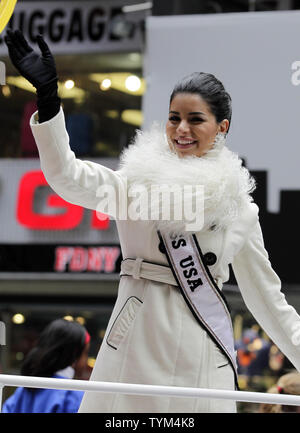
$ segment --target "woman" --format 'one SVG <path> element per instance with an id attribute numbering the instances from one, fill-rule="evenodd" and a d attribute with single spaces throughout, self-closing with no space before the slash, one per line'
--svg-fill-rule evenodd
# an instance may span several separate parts
<path id="1" fill-rule="evenodd" d="M 245 301 L 255 318 L 296 367 L 300 368 L 300 347 L 294 344 L 300 324 L 300 319 L 294 308 L 288 305 L 280 289 L 280 280 L 272 269 L 265 250 L 258 217 L 258 208 L 252 201 L 250 194 L 254 187 L 254 182 L 238 157 L 224 145 L 231 118 L 231 99 L 221 83 L 212 74 L 196 73 L 178 83 L 171 96 L 169 117 L 166 127 L 166 135 L 155 127 L 150 132 L 137 134 L 135 143 L 122 153 L 120 170 L 113 171 L 98 164 L 78 160 L 70 150 L 63 113 L 57 93 L 57 78 L 54 60 L 42 36 L 36 37 L 43 56 L 34 52 L 19 31 L 11 32 L 5 38 L 11 59 L 18 71 L 36 87 L 38 98 L 38 112 L 32 116 L 31 126 L 39 151 L 42 169 L 48 182 L 57 193 L 70 202 L 108 214 L 116 219 L 123 257 L 118 297 L 91 378 L 102 381 L 224 389 L 234 389 L 237 379 L 231 322 L 226 304 L 221 293 L 222 284 L 229 279 L 229 264 L 232 263 L 236 278 Z M 235 402 L 231 401 L 92 393 L 86 392 L 80 408 L 80 412 L 236 412 Z M 171 187 L 175 184 L 182 189 L 188 186 L 204 185 L 204 224 L 194 233 L 188 230 L 190 219 L 185 215 L 179 218 L 175 214 L 182 203 L 180 194 L 170 199 L 172 215 L 164 219 L 160 217 L 167 208 L 165 199 L 136 202 L 134 193 L 139 189 L 150 194 L 152 185 Z M 98 187 L 104 185 L 113 189 L 119 199 L 108 211 L 105 200 L 100 200 Z M 183 197 L 187 204 L 201 196 L 201 189 L 189 193 Z M 129 212 L 124 218 L 125 196 L 128 201 L 125 207 Z M 135 218 L 134 211 L 140 210 L 140 218 Z M 151 219 L 148 214 L 159 216 Z"/>
<path id="2" fill-rule="evenodd" d="M 80 377 L 86 365 L 90 342 L 90 337 L 84 327 L 78 323 L 61 319 L 57 319 L 50 323 L 42 332 L 35 347 L 29 352 L 24 361 L 21 370 L 21 374 L 25 376 L 47 377 L 71 379 L 75 376 Z M 76 413 L 80 405 L 84 393 L 80 391 L 53 389 L 23 388 L 17 388 L 17 390 L 5 402 L 2 409 L 2 413 Z"/>

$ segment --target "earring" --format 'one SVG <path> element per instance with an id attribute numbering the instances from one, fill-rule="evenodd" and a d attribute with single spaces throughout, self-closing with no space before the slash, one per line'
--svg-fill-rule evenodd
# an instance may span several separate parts
<path id="1" fill-rule="evenodd" d="M 216 135 L 213 145 L 213 148 L 221 148 L 225 145 L 226 141 L 226 134 L 218 132 Z"/>

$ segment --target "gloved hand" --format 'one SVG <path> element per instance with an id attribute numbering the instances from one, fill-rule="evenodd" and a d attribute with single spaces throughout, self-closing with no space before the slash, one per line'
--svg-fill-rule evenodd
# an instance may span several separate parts
<path id="1" fill-rule="evenodd" d="M 38 99 L 37 103 L 39 111 L 39 123 L 48 120 L 58 112 L 60 107 L 60 99 L 57 93 L 58 88 L 57 86 L 58 78 L 54 59 L 48 46 L 41 35 L 37 35 L 37 43 L 41 51 L 41 55 L 33 50 L 27 42 L 24 36 L 20 30 L 13 31 L 9 29 L 4 39 L 7 45 L 10 58 L 13 64 L 22 76 L 28 80 L 37 90 Z"/>
<path id="2" fill-rule="evenodd" d="M 41 51 L 42 55 L 39 54 L 32 49 L 28 44 L 24 36 L 20 30 L 16 30 L 15 32 L 8 30 L 5 39 L 11 60 L 14 65 L 21 75 L 27 79 L 38 91 L 42 91 L 42 88 L 52 82 L 58 81 L 55 63 L 54 59 L 48 47 L 41 34 L 37 36 L 37 43 Z"/>

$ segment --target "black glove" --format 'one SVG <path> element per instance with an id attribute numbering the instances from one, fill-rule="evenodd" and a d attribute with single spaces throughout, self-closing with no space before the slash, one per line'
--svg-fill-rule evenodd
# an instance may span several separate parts
<path id="1" fill-rule="evenodd" d="M 20 30 L 13 31 L 8 30 L 5 39 L 7 45 L 10 58 L 13 64 L 21 75 L 27 79 L 36 89 L 38 98 L 37 102 L 39 115 L 39 121 L 40 123 L 50 119 L 58 113 L 60 108 L 60 99 L 57 93 L 58 88 L 57 85 L 58 80 L 54 58 L 51 53 L 48 46 L 41 35 L 37 35 L 37 42 L 42 54 L 41 55 L 34 51 L 28 44 L 24 36 Z"/>

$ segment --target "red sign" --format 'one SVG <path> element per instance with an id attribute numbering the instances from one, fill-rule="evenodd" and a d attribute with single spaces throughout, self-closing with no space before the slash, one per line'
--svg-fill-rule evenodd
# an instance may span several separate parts
<path id="1" fill-rule="evenodd" d="M 116 262 L 120 254 L 120 248 L 116 246 L 108 247 L 109 246 L 101 247 L 78 247 L 62 246 L 55 249 L 55 262 L 54 267 L 55 271 L 62 272 L 66 271 L 68 266 L 69 272 L 79 272 L 86 271 L 111 273 L 115 272 Z"/>
<path id="2" fill-rule="evenodd" d="M 17 203 L 17 219 L 20 224 L 32 230 L 70 230 L 80 225 L 83 218 L 84 210 L 82 207 L 69 203 L 54 193 L 49 194 L 47 201 L 47 206 L 51 208 L 64 209 L 64 213 L 59 213 L 52 215 L 37 213 L 34 208 L 35 193 L 38 187 L 47 186 L 48 184 L 41 170 L 27 172 L 21 179 L 18 192 Z M 109 226 L 109 218 L 102 214 L 92 210 L 91 229 L 106 230 Z"/>

